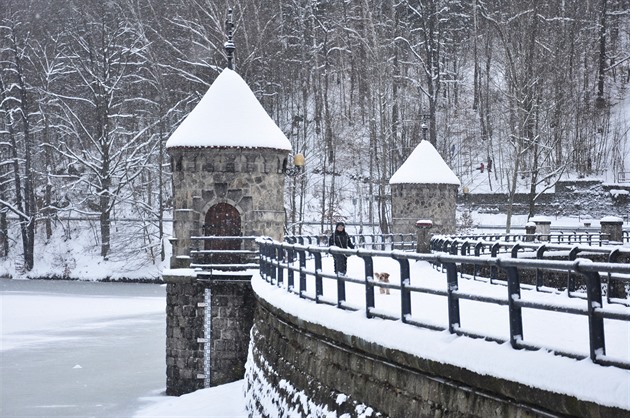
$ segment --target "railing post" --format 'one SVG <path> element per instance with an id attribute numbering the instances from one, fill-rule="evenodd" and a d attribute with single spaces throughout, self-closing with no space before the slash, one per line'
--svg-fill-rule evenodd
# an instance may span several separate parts
<path id="1" fill-rule="evenodd" d="M 401 291 L 401 321 L 406 324 L 407 320 L 407 317 L 411 315 L 411 292 L 407 288 L 410 284 L 410 273 L 409 260 L 405 258 L 401 258 L 397 259 L 400 265 Z"/>
<path id="2" fill-rule="evenodd" d="M 337 278 L 337 306 L 341 308 L 342 302 L 345 302 L 346 298 L 345 280 L 342 276 L 338 275 Z"/>
<path id="3" fill-rule="evenodd" d="M 294 288 L 294 283 L 295 271 L 292 269 L 288 269 L 287 286 L 287 290 L 288 292 L 292 292 Z M 295 260 L 295 249 L 292 247 L 290 247 L 287 252 L 288 263 L 286 264 L 293 263 Z"/>
<path id="4" fill-rule="evenodd" d="M 374 308 L 375 304 L 375 298 L 373 280 L 373 260 L 371 256 L 361 256 L 364 262 L 365 268 L 365 275 L 366 309 L 366 317 L 371 318 L 372 316 L 370 312 L 371 308 Z M 344 300 L 345 298 L 345 289 L 344 291 Z"/>
<path id="5" fill-rule="evenodd" d="M 302 299 L 304 297 L 303 294 L 306 290 L 306 250 L 297 250 L 299 258 L 299 272 L 300 270 L 299 279 L 299 295 Z"/>
<path id="6" fill-rule="evenodd" d="M 572 293 L 575 289 L 575 276 L 572 272 L 571 270 L 568 271 L 567 282 L 567 291 L 568 297 L 571 297 L 571 291 Z M 570 261 L 575 261 L 580 250 L 579 247 L 575 246 L 577 247 L 572 248 L 570 252 L 569 253 L 569 257 L 568 257 Z"/>
<path id="7" fill-rule="evenodd" d="M 490 278 L 490 283 L 492 284 L 494 279 L 495 281 L 498 277 L 498 270 L 497 266 L 493 264 L 491 267 Z M 501 243 L 497 242 L 491 246 L 491 257 L 496 258 L 498 254 L 498 252 L 500 248 L 500 244 Z"/>
<path id="8" fill-rule="evenodd" d="M 603 317 L 599 316 L 596 311 L 602 308 L 601 279 L 598 272 L 583 273 L 586 277 L 588 307 L 587 308 L 589 324 L 589 333 L 590 357 L 593 362 L 597 363 L 597 357 L 605 355 L 605 344 L 604 321 Z"/>
<path id="9" fill-rule="evenodd" d="M 279 288 L 283 283 L 284 281 L 284 266 L 282 265 L 284 261 L 284 249 L 282 246 L 278 246 L 277 249 L 277 284 Z"/>
<path id="10" fill-rule="evenodd" d="M 272 262 L 273 262 L 272 254 L 275 251 L 272 243 L 269 243 L 266 247 L 264 252 L 265 258 L 265 270 L 266 280 L 270 283 L 272 283 L 271 271 L 273 268 Z"/>
<path id="11" fill-rule="evenodd" d="M 536 270 L 536 288 L 537 292 L 543 285 L 544 287 L 544 272 L 542 269 L 538 268 Z M 539 259 L 543 259 L 544 255 L 545 250 L 546 252 L 546 247 L 544 244 L 539 247 L 538 248 L 536 252 L 536 258 Z"/>
<path id="12" fill-rule="evenodd" d="M 461 255 L 464 256 L 469 254 L 470 243 L 467 239 L 462 245 L 460 251 Z"/>
<path id="13" fill-rule="evenodd" d="M 275 269 L 272 262 L 277 261 L 277 247 L 272 244 L 269 247 L 269 252 L 268 252 L 270 260 L 268 267 L 269 279 L 269 283 L 274 284 L 274 281 L 277 285 L 276 278 L 276 267 Z"/>
<path id="14" fill-rule="evenodd" d="M 458 290 L 457 267 L 455 263 L 445 263 L 447 275 L 447 297 L 448 309 L 449 331 L 451 333 L 456 333 L 460 326 L 460 317 L 459 300 L 454 293 Z"/>
<path id="15" fill-rule="evenodd" d="M 259 245 L 259 268 L 262 278 L 266 280 L 267 282 L 267 276 L 266 272 L 267 266 L 266 254 L 268 250 L 266 245 L 267 244 L 263 243 Z"/>
<path id="16" fill-rule="evenodd" d="M 513 348 L 519 348 L 519 344 L 523 339 L 522 314 L 521 308 L 515 303 L 521 298 L 520 289 L 520 283 L 518 271 L 517 267 L 506 267 L 508 279 L 507 283 L 508 295 L 509 322 L 510 326 L 510 343 Z"/>
<path id="17" fill-rule="evenodd" d="M 316 303 L 319 303 L 319 298 L 323 295 L 323 291 L 322 270 L 322 255 L 318 252 L 313 252 L 315 267 L 315 285 L 316 295 L 315 299 Z"/>
<path id="18" fill-rule="evenodd" d="M 625 287 L 623 283 L 614 281 L 611 273 L 609 271 L 608 275 L 606 297 L 609 304 L 612 298 L 625 298 Z M 615 249 L 609 254 L 608 261 L 610 263 L 618 263 L 618 258 L 621 254 L 619 249 Z"/>
<path id="19" fill-rule="evenodd" d="M 511 249 L 511 258 L 518 258 L 518 251 L 520 250 L 521 246 L 521 245 L 517 243 Z"/>
<path id="20" fill-rule="evenodd" d="M 474 252 L 474 253 L 476 257 L 480 257 L 481 251 L 483 247 L 483 242 L 479 242 L 475 245 Z M 480 272 L 481 267 L 479 264 L 475 264 L 474 267 L 474 276 L 473 276 L 475 279 Z"/>

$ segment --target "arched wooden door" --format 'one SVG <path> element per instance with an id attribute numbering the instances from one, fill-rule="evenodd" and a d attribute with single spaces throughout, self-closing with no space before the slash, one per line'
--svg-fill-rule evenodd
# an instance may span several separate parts
<path id="1" fill-rule="evenodd" d="M 204 236 L 229 237 L 234 237 L 241 236 L 241 218 L 237 209 L 232 205 L 225 203 L 218 203 L 210 208 L 205 216 Z M 226 239 L 224 240 L 218 240 L 206 241 L 204 248 L 207 250 L 221 250 L 225 251 L 241 249 L 241 239 Z M 238 254 L 219 254 L 210 256 L 206 261 L 210 263 L 225 264 L 240 264 L 240 257 Z"/>

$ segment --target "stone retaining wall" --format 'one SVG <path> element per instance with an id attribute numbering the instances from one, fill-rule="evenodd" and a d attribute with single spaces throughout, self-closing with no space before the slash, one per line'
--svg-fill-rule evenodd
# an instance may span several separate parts
<path id="1" fill-rule="evenodd" d="M 571 397 L 476 373 L 460 368 L 427 360 L 354 337 L 294 317 L 259 299 L 254 322 L 246 371 L 247 405 L 250 416 L 276 417 L 291 416 L 320 417 L 335 410 L 336 416 L 352 417 L 367 416 L 411 417 L 544 417 L 555 416 L 600 417 L 622 417 L 627 411 L 605 407 Z"/>
<path id="2" fill-rule="evenodd" d="M 577 180 L 575 181 L 559 181 L 555 187 L 555 193 L 547 192 L 540 195 L 535 204 L 535 215 L 542 215 L 550 217 L 563 216 L 576 217 L 580 216 L 595 219 L 612 215 L 620 217 L 626 221 L 630 215 L 630 194 L 626 194 L 630 189 L 630 184 L 606 184 L 596 180 Z M 458 211 L 472 210 L 484 213 L 507 213 L 508 194 L 488 193 L 469 193 L 465 194 L 460 191 L 457 197 Z M 514 215 L 524 215 L 529 213 L 529 194 L 523 193 L 518 193 L 514 196 L 513 211 Z"/>

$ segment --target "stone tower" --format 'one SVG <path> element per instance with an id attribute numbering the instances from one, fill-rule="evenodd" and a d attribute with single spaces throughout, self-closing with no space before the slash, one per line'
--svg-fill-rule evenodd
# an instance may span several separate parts
<path id="1" fill-rule="evenodd" d="M 416 221 L 421 220 L 431 220 L 433 225 L 431 230 L 432 234 L 444 234 L 455 233 L 456 223 L 456 196 L 460 181 L 448 166 L 430 142 L 422 140 L 403 164 L 390 179 L 389 183 L 391 188 L 392 202 L 392 221 L 394 233 L 416 233 Z"/>
<path id="2" fill-rule="evenodd" d="M 233 70 L 225 69 L 217 78 L 200 102 L 167 141 L 166 147 L 170 155 L 173 174 L 174 211 L 173 216 L 173 254 L 171 260 L 171 268 L 188 267 L 191 247 L 190 237 L 199 235 L 268 236 L 278 240 L 282 239 L 284 224 L 284 205 L 283 198 L 285 170 L 288 154 L 291 150 L 290 142 L 265 111 L 243 79 Z M 222 225 L 217 219 L 230 220 Z"/>
<path id="3" fill-rule="evenodd" d="M 290 142 L 265 111 L 245 82 L 235 71 L 227 67 L 217 78 L 198 104 L 167 141 L 166 147 L 170 155 L 173 174 L 173 229 L 171 269 L 162 276 L 167 285 L 167 335 L 166 339 L 167 395 L 180 395 L 205 387 L 219 385 L 243 378 L 253 314 L 256 303 L 250 281 L 252 273 L 229 271 L 199 271 L 189 268 L 191 263 L 192 236 L 233 237 L 244 236 L 268 236 L 282 241 L 285 220 L 283 196 L 287 157 L 291 149 Z M 226 238 L 222 247 L 209 247 L 203 243 L 205 249 L 220 249 L 229 253 L 220 256 L 231 260 L 240 256 L 232 250 L 248 250 L 241 240 Z"/>

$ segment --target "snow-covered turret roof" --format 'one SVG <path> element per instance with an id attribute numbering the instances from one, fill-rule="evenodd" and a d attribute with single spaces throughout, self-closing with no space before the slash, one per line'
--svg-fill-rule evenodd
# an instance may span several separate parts
<path id="1" fill-rule="evenodd" d="M 430 142 L 422 140 L 399 169 L 391 177 L 389 183 L 392 184 L 452 184 L 460 186 L 461 184 L 458 178 L 448 166 Z"/>
<path id="2" fill-rule="evenodd" d="M 166 144 L 167 148 L 183 147 L 188 148 L 210 147 L 267 148 L 291 151 L 291 144 L 284 134 L 267 113 L 244 80 L 235 71 L 225 68 L 215 80 L 201 100 L 170 137 Z"/>

